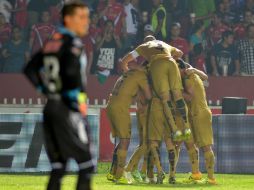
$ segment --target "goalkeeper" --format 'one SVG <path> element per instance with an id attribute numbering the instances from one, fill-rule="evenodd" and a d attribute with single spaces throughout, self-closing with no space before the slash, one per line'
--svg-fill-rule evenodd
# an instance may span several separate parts
<path id="1" fill-rule="evenodd" d="M 78 164 L 79 170 L 79 176 L 77 184 L 77 190 L 91 190 L 91 176 L 94 167 L 91 156 L 88 136 L 87 131 L 87 124 L 85 120 L 87 113 L 86 109 L 85 72 L 86 58 L 83 49 L 83 44 L 80 38 L 87 34 L 89 22 L 89 11 L 87 5 L 77 2 L 64 5 L 62 12 L 62 16 L 64 27 L 59 28 L 59 32 L 55 34 L 51 40 L 47 42 L 43 48 L 35 55 L 25 68 L 25 74 L 37 89 L 47 96 L 48 100 L 43 112 L 43 126 L 47 153 L 51 164 L 52 169 L 49 180 L 47 190 L 60 190 L 61 182 L 66 169 L 66 165 L 69 158 L 75 159 Z"/>

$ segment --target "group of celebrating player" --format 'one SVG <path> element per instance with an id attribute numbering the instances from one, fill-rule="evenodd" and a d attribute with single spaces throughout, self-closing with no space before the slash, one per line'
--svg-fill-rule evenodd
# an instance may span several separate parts
<path id="1" fill-rule="evenodd" d="M 213 142 L 212 119 L 212 115 L 206 101 L 206 96 L 203 81 L 208 79 L 206 74 L 192 67 L 181 59 L 183 54 L 180 50 L 154 38 L 153 36 L 146 36 L 142 44 L 125 56 L 122 60 L 122 64 L 124 73 L 116 82 L 107 105 L 107 114 L 111 124 L 111 129 L 113 136 L 119 138 L 119 142 L 115 147 L 110 171 L 107 175 L 107 179 L 116 183 L 125 183 L 129 184 L 135 181 L 139 182 L 146 181 L 150 183 L 162 184 L 165 177 L 165 173 L 161 165 L 159 149 L 163 140 L 166 145 L 170 167 L 168 183 L 172 184 L 176 183 L 175 173 L 179 155 L 181 143 L 184 142 L 187 149 L 192 170 L 190 177 L 184 182 L 197 182 L 201 181 L 211 184 L 216 184 L 214 173 L 215 158 L 212 148 Z M 134 97 L 137 102 L 137 115 L 140 144 L 135 151 L 126 166 L 126 158 L 131 136 L 131 122 L 129 109 Z M 208 174 L 206 181 L 202 179 L 202 175 L 199 169 L 199 148 L 204 152 L 206 169 Z M 141 173 L 138 169 L 138 163 L 143 156 L 144 158 Z M 157 170 L 157 175 L 155 179 L 153 171 L 155 166 Z M 146 61 L 139 62 L 141 56 Z"/>

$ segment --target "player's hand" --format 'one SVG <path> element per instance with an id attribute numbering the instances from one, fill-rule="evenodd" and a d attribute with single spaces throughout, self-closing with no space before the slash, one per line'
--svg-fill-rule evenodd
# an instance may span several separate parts
<path id="1" fill-rule="evenodd" d="M 83 104 L 79 104 L 79 110 L 82 115 L 82 116 L 86 117 L 87 116 L 88 108 L 86 103 L 81 103 Z"/>
<path id="2" fill-rule="evenodd" d="M 188 75 L 192 75 L 190 74 L 195 73 L 195 68 L 191 67 L 192 68 L 187 68 L 185 71 L 185 73 Z"/>

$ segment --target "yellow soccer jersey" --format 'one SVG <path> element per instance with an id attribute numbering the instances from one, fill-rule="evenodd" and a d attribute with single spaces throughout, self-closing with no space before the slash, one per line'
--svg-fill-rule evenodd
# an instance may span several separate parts
<path id="1" fill-rule="evenodd" d="M 185 77 L 185 81 L 184 81 L 186 86 L 189 87 L 191 86 L 194 93 L 194 97 L 193 95 L 191 102 L 189 104 L 191 114 L 197 114 L 200 110 L 205 109 L 209 109 L 208 104 L 207 106 L 206 95 L 205 89 L 203 83 L 203 82 L 198 75 L 194 74 L 192 74 L 186 78 Z"/>
<path id="2" fill-rule="evenodd" d="M 157 58 L 165 58 L 172 57 L 171 55 L 175 50 L 176 52 L 176 48 L 173 47 L 162 41 L 157 40 L 153 40 L 140 45 L 135 50 L 138 54 L 139 55 L 143 57 L 149 62 Z"/>
<path id="3" fill-rule="evenodd" d="M 144 90 L 149 88 L 147 77 L 145 70 L 131 70 L 119 77 L 115 84 L 115 85 L 110 96 L 109 104 L 116 106 L 124 107 L 128 108 L 131 104 L 133 99 L 137 94 L 139 90 Z"/>

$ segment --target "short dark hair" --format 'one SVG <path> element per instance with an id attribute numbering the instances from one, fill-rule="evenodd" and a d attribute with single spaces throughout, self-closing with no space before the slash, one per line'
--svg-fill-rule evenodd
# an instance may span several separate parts
<path id="1" fill-rule="evenodd" d="M 62 18 L 64 21 L 64 17 L 68 15 L 73 15 L 76 9 L 79 8 L 88 8 L 88 6 L 84 3 L 80 1 L 73 1 L 73 2 L 65 4 L 61 12 Z"/>
<path id="2" fill-rule="evenodd" d="M 156 38 L 154 36 L 150 35 L 149 35 L 144 38 L 144 42 L 146 42 L 156 40 Z"/>
<path id="3" fill-rule="evenodd" d="M 235 34 L 231 31 L 228 30 L 224 32 L 223 31 L 222 36 L 223 41 L 224 39 L 229 37 L 230 36 L 234 35 Z"/>

